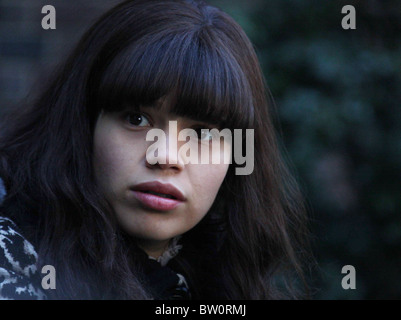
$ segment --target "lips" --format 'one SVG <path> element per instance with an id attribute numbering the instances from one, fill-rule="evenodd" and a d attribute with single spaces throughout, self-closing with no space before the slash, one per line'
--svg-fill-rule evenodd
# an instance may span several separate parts
<path id="1" fill-rule="evenodd" d="M 170 184 L 164 184 L 156 181 L 138 184 L 129 189 L 131 189 L 134 195 L 145 207 L 156 210 L 163 211 L 168 211 L 176 208 L 179 204 L 183 203 L 186 199 L 182 193 L 176 188 Z"/>

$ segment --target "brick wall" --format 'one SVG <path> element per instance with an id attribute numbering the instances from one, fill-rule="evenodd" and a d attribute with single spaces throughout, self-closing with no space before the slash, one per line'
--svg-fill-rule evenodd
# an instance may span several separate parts
<path id="1" fill-rule="evenodd" d="M 6 108 L 11 107 L 26 96 L 33 85 L 41 80 L 56 64 L 64 59 L 85 31 L 101 14 L 122 1 L 120 0 L 0 0 L 0 112 Z M 56 10 L 56 30 L 44 30 L 40 24 L 45 15 L 41 13 L 43 5 L 53 5 Z"/>

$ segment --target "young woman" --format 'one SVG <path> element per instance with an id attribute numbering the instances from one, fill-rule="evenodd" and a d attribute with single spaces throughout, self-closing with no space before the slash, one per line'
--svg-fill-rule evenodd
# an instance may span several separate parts
<path id="1" fill-rule="evenodd" d="M 84 36 L 70 57 L 32 104 L 22 106 L 2 122 L 0 142 L 0 168 L 2 204 L 0 214 L 0 296 L 12 299 L 270 299 L 301 297 L 298 284 L 304 280 L 301 261 L 306 250 L 305 216 L 300 195 L 280 156 L 261 70 L 252 44 L 238 24 L 224 12 L 202 2 L 178 0 L 151 1 L 134 0 L 122 3 L 101 17 Z M 205 164 L 186 162 L 180 148 L 186 141 L 176 140 L 152 155 L 166 158 L 165 162 L 152 160 L 147 135 L 152 129 L 161 129 L 169 137 L 171 122 L 178 130 L 191 129 L 198 134 L 190 143 L 209 148 L 211 139 L 207 129 L 253 129 L 254 169 L 251 174 L 237 175 L 233 164 L 209 162 Z M 41 269 L 48 264 L 55 269 L 55 289 L 43 286 Z M 231 147 L 211 156 L 221 159 L 235 148 Z M 178 153 L 173 152 L 172 143 L 177 144 Z"/>

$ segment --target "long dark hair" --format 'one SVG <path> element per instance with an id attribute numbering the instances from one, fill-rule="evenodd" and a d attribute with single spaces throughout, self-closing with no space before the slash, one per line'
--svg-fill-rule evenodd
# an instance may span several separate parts
<path id="1" fill-rule="evenodd" d="M 172 110 L 177 114 L 214 123 L 226 128 L 254 128 L 255 165 L 253 174 L 238 176 L 231 165 L 212 208 L 201 223 L 183 236 L 184 249 L 176 260 L 193 285 L 193 298 L 255 299 L 299 298 L 298 283 L 303 281 L 302 259 L 307 250 L 306 218 L 301 195 L 295 182 L 281 158 L 271 115 L 273 111 L 266 94 L 266 87 L 254 48 L 242 29 L 232 18 L 217 8 L 195 1 L 163 1 L 135 0 L 121 3 L 101 17 L 83 37 L 71 55 L 35 100 L 14 112 L 3 121 L 0 140 L 0 175 L 4 180 L 8 193 L 1 211 L 18 223 L 38 249 L 39 265 L 53 264 L 57 271 L 57 289 L 50 292 L 50 298 L 106 299 L 145 299 L 151 297 L 142 279 L 135 246 L 118 227 L 113 210 L 97 189 L 92 168 L 93 129 L 100 111 L 111 112 L 130 106 L 151 105 L 159 99 L 169 97 Z"/>

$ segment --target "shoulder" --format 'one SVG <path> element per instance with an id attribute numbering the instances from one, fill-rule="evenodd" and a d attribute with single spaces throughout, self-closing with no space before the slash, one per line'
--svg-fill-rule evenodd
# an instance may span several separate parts
<path id="1" fill-rule="evenodd" d="M 31 243 L 25 239 L 13 221 L 8 218 L 0 216 L 0 299 L 41 299 L 45 298 L 44 294 L 38 287 L 38 283 L 39 277 L 36 266 L 37 258 L 37 254 Z"/>

